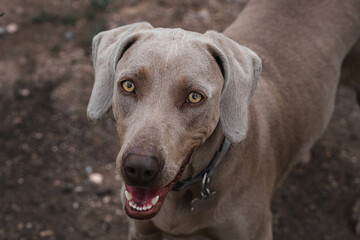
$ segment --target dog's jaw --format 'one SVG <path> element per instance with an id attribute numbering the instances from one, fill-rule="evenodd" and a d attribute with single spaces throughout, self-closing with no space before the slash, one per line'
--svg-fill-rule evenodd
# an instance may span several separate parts
<path id="1" fill-rule="evenodd" d="M 172 181 L 163 188 L 151 189 L 147 188 L 130 186 L 125 183 L 125 189 L 124 193 L 125 197 L 125 211 L 128 216 L 132 218 L 140 220 L 144 220 L 149 219 L 153 217 L 159 212 L 168 192 L 170 191 L 181 178 L 186 167 L 190 161 L 192 154 L 189 154 L 185 162 L 180 169 L 178 173 Z"/>

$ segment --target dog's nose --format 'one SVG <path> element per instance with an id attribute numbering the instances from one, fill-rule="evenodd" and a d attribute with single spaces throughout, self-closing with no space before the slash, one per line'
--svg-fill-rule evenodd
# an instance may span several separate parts
<path id="1" fill-rule="evenodd" d="M 153 156 L 147 156 L 136 154 L 129 154 L 126 158 L 125 160 L 124 167 L 125 174 L 129 185 L 143 185 L 151 182 L 157 175 L 159 171 L 159 166 L 158 162 L 159 162 L 157 158 Z"/>

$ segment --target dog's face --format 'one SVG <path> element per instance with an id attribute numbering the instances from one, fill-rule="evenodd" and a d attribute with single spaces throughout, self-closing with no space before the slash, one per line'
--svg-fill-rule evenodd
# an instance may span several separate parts
<path id="1" fill-rule="evenodd" d="M 103 116 L 112 104 L 121 146 L 117 159 L 117 168 L 123 179 L 126 186 L 125 196 L 127 200 L 125 207 L 128 216 L 138 219 L 149 219 L 158 212 L 167 194 L 180 178 L 193 153 L 211 134 L 221 119 L 221 123 L 225 136 L 234 142 L 241 141 L 245 136 L 247 125 L 247 109 L 261 66 L 260 61 L 256 55 L 242 46 L 240 51 L 233 52 L 229 49 L 221 49 L 224 40 L 215 39 L 215 33 L 202 34 L 184 31 L 179 29 L 154 29 L 149 25 L 144 23 L 127 26 L 100 34 L 95 38 L 93 48 L 96 79 L 88 110 L 89 119 L 95 120 Z M 238 84 L 230 80 L 236 76 L 250 80 L 239 79 Z M 240 61 L 230 54 L 243 54 Z M 238 69 L 235 75 L 230 68 L 238 68 L 241 63 L 245 64 Z M 240 94 L 233 97 L 224 97 L 224 94 Z M 239 103 L 230 103 L 233 98 Z"/>

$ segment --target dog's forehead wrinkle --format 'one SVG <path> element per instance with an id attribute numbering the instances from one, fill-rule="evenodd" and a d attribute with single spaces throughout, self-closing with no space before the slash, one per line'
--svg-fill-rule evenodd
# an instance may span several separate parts
<path id="1" fill-rule="evenodd" d="M 165 29 L 159 28 L 161 29 L 157 29 L 147 30 L 148 34 L 142 39 L 141 44 L 142 46 L 146 46 L 145 50 L 151 51 L 153 53 L 162 53 L 161 56 L 168 56 L 180 54 L 185 53 L 183 52 L 190 48 L 197 48 L 205 41 L 202 39 L 206 38 L 201 34 L 187 31 L 180 29 Z M 182 48 L 183 51 L 179 51 L 179 48 Z M 196 42 L 198 44 L 192 44 Z M 190 57 L 193 54 L 189 54 Z"/>
<path id="2" fill-rule="evenodd" d="M 139 54 L 133 54 L 131 61 L 134 65 L 126 64 L 129 68 L 129 70 L 124 70 L 124 74 L 128 73 L 138 75 L 145 76 L 152 81 L 154 85 L 162 86 L 154 90 L 163 94 L 174 85 L 182 85 L 178 83 L 183 79 L 187 79 L 186 84 L 181 84 L 184 85 L 198 87 L 203 90 L 211 96 L 216 89 L 216 83 L 214 83 L 214 74 L 211 74 L 214 64 L 206 53 L 202 53 L 202 49 L 198 49 L 193 47 L 184 47 L 183 45 L 189 43 L 180 43 L 182 44 L 173 43 L 169 44 L 165 47 L 154 46 L 151 42 L 149 46 L 142 46 L 139 50 Z M 144 51 L 148 51 L 148 54 L 144 54 Z"/>

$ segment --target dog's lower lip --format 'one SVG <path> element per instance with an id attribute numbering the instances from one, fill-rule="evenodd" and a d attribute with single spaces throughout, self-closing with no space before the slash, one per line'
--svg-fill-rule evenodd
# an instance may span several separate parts
<path id="1" fill-rule="evenodd" d="M 183 164 L 178 173 L 175 177 L 169 184 L 162 188 L 154 189 L 148 189 L 140 187 L 134 187 L 124 184 L 126 189 L 124 193 L 126 198 L 125 209 L 126 214 L 130 217 L 135 219 L 144 220 L 149 219 L 153 217 L 158 213 L 167 194 L 175 185 L 181 178 L 184 171 L 192 156 L 192 151 L 186 159 L 185 163 Z M 146 196 L 149 198 L 145 198 L 145 201 L 142 201 L 144 196 Z M 151 202 L 155 199 L 153 198 L 157 198 L 155 203 Z"/>

